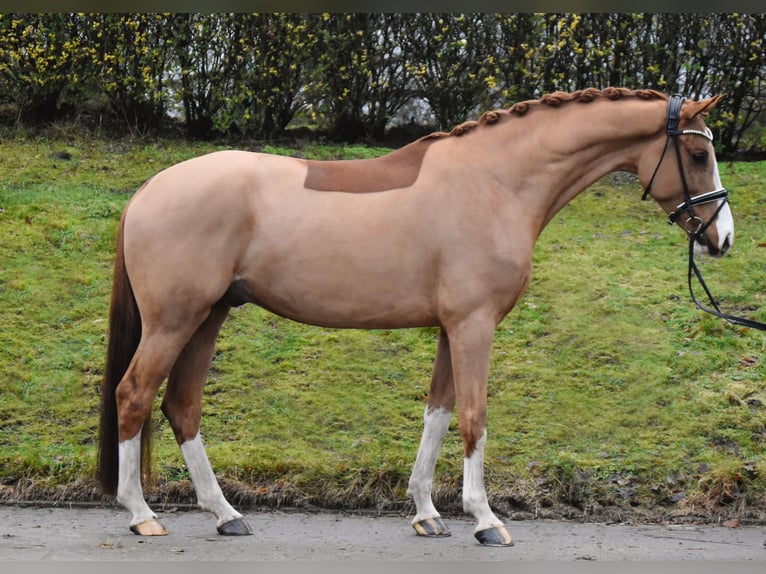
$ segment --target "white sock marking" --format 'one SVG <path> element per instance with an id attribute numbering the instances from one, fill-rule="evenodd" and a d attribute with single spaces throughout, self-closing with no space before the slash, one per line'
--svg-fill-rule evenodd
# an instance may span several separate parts
<path id="1" fill-rule="evenodd" d="M 503 525 L 490 509 L 485 489 L 483 468 L 484 462 L 484 449 L 487 435 L 485 430 L 482 436 L 477 442 L 474 451 L 470 457 L 464 458 L 463 497 L 463 505 L 466 512 L 475 516 L 478 522 L 475 531 L 479 531 Z"/>
<path id="2" fill-rule="evenodd" d="M 424 415 L 424 429 L 415 463 L 408 484 L 407 495 L 414 500 L 416 508 L 416 515 L 413 519 L 413 523 L 423 520 L 440 516 L 433 504 L 431 496 L 434 472 L 437 459 L 444 437 L 447 433 L 452 414 L 441 407 L 431 410 L 427 406 Z"/>
<path id="3" fill-rule="evenodd" d="M 156 518 L 156 514 L 150 509 L 144 498 L 141 481 L 141 431 L 134 438 L 120 442 L 118 446 L 119 463 L 117 501 L 133 514 L 130 523 L 130 527 Z"/>
<path id="4" fill-rule="evenodd" d="M 226 500 L 210 465 L 200 434 L 198 432 L 195 438 L 183 443 L 180 447 L 196 492 L 199 506 L 204 510 L 212 512 L 218 519 L 218 525 L 243 517 Z"/>

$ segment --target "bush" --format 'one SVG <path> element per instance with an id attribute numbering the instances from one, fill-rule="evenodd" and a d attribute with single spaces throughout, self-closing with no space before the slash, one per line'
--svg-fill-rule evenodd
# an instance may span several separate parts
<path id="1" fill-rule="evenodd" d="M 268 140 L 279 136 L 298 113 L 340 140 L 381 139 L 399 112 L 411 115 L 410 126 L 432 121 L 445 130 L 485 110 L 559 90 L 572 91 L 588 87 L 652 88 L 697 99 L 720 93 L 729 94 L 710 119 L 720 151 L 733 155 L 742 146 L 755 153 L 762 149 L 765 65 L 763 60 L 766 14 L 711 13 L 655 14 L 640 13 L 456 14 L 411 13 L 287 14 L 0 14 L 0 100 L 17 125 L 42 125 L 82 111 L 87 102 L 105 99 L 126 130 L 136 134 L 159 130 L 171 116 L 180 120 L 191 138 L 239 133 Z"/>

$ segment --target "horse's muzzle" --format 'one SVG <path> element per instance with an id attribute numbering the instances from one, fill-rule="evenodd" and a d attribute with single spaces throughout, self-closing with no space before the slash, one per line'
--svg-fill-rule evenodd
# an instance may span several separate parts
<path id="1" fill-rule="evenodd" d="M 716 258 L 724 256 L 729 250 L 732 244 L 731 238 L 731 234 L 727 233 L 723 240 L 717 245 L 712 242 L 706 233 L 704 233 L 695 237 L 695 242 L 694 249 L 696 253 L 703 254 Z"/>

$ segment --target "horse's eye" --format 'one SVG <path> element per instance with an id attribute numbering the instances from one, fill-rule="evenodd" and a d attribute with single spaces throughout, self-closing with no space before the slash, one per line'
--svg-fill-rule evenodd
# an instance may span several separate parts
<path id="1" fill-rule="evenodd" d="M 694 152 L 691 154 L 693 159 L 696 163 L 703 164 L 707 163 L 708 153 L 705 151 L 701 151 L 699 152 Z"/>

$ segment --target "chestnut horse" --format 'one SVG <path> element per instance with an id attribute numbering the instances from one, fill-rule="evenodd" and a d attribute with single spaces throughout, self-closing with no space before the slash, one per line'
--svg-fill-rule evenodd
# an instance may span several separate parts
<path id="1" fill-rule="evenodd" d="M 133 197 L 122 214 L 116 250 L 107 363 L 102 393 L 99 475 L 102 486 L 131 513 L 130 529 L 141 536 L 168 533 L 145 501 L 142 489 L 142 462 L 152 404 L 163 381 L 168 380 L 161 406 L 182 451 L 201 508 L 214 513 L 221 534 L 251 534 L 251 529 L 223 495 L 207 457 L 200 434 L 201 402 L 217 335 L 231 307 L 251 302 L 290 320 L 332 328 L 383 329 L 435 326 L 440 329 L 420 444 L 407 491 L 417 509 L 411 525 L 421 536 L 447 536 L 450 532 L 432 502 L 431 489 L 437 456 L 456 404 L 464 452 L 463 506 L 477 521 L 474 535 L 481 544 L 510 546 L 513 539 L 488 505 L 483 476 L 487 418 L 487 380 L 494 330 L 528 288 L 534 244 L 542 230 L 564 205 L 606 174 L 618 170 L 635 173 L 646 190 L 696 242 L 696 250 L 721 257 L 733 242 L 733 220 L 719 175 L 710 132 L 702 119 L 722 96 L 694 102 L 652 91 L 611 88 L 552 94 L 487 113 L 446 133 L 434 133 L 375 160 L 315 161 L 240 151 L 221 151 L 179 163 L 153 176 Z"/>

